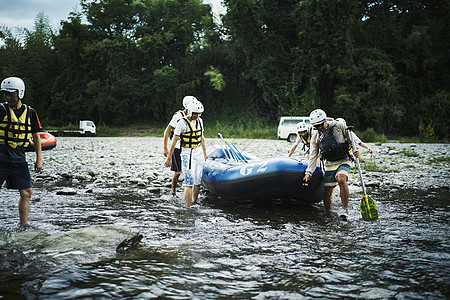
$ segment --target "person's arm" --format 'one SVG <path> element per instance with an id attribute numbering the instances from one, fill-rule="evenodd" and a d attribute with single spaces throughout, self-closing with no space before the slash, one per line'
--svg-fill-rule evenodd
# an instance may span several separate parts
<path id="1" fill-rule="evenodd" d="M 172 164 L 172 155 L 174 151 L 176 144 L 177 140 L 178 142 L 179 137 L 178 135 L 174 135 L 170 149 L 170 150 L 168 154 L 167 159 L 165 163 L 166 168 L 167 167 L 170 167 Z"/>
<path id="2" fill-rule="evenodd" d="M 42 132 L 42 126 L 41 124 L 37 113 L 33 108 L 29 107 L 31 114 L 31 131 L 33 139 L 36 154 L 35 171 L 35 172 L 40 173 L 43 167 L 42 158 L 42 150 L 41 141 L 40 137 L 39 132 Z"/>
<path id="3" fill-rule="evenodd" d="M 35 171 L 35 172 L 39 173 L 43 169 L 42 158 L 41 140 L 40 137 L 39 132 L 37 132 L 33 134 L 33 140 L 36 154 Z"/>
<path id="4" fill-rule="evenodd" d="M 365 142 L 360 141 L 359 144 L 360 146 L 367 149 L 370 154 L 374 153 L 373 152 L 373 151 L 369 146 L 364 143 Z"/>
<path id="5" fill-rule="evenodd" d="M 166 157 L 168 157 L 169 151 L 167 145 L 168 147 L 168 139 L 170 131 L 174 129 L 173 128 L 171 125 L 168 125 L 165 130 L 164 135 L 164 139 L 163 137 L 164 144 L 163 149 L 165 158 Z"/>
<path id="6" fill-rule="evenodd" d="M 206 150 L 206 142 L 204 136 L 202 136 L 201 145 L 202 149 L 203 149 L 205 161 L 206 159 L 207 161 L 208 157 Z"/>
<path id="7" fill-rule="evenodd" d="M 310 179 L 315 169 L 317 164 L 316 163 L 320 153 L 319 151 L 319 147 L 317 139 L 319 133 L 315 133 L 311 139 L 310 148 L 310 157 L 308 162 L 308 166 L 305 172 L 305 174 L 303 179 L 304 183 L 302 184 L 307 185 L 308 185 L 307 181 Z"/>
<path id="8" fill-rule="evenodd" d="M 298 146 L 294 144 L 289 153 L 288 157 L 292 157 L 291 156 L 295 151 L 297 147 Z"/>

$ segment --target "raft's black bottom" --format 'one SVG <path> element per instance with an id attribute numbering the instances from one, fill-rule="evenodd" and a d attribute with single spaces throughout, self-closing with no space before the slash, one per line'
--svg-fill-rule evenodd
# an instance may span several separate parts
<path id="1" fill-rule="evenodd" d="M 317 203 L 322 201 L 324 189 L 323 182 L 323 177 L 322 173 L 314 173 L 307 186 L 303 186 L 302 183 L 304 172 L 292 171 L 278 171 L 230 180 L 213 181 L 204 176 L 202 184 L 211 192 L 223 198 L 233 200 L 254 200 L 277 199 L 296 199 L 306 203 Z"/>

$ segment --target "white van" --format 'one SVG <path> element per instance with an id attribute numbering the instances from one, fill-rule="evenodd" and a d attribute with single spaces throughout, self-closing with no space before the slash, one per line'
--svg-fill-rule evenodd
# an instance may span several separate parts
<path id="1" fill-rule="evenodd" d="M 280 118 L 278 129 L 278 139 L 285 139 L 289 142 L 294 142 L 296 138 L 297 134 L 297 124 L 300 122 L 304 122 L 308 125 L 310 125 L 310 121 L 309 116 L 307 117 L 295 116 L 285 116 Z"/>
<path id="2" fill-rule="evenodd" d="M 308 126 L 312 126 L 310 124 L 310 119 L 308 115 L 307 117 L 301 116 L 284 116 L 280 118 L 278 129 L 278 139 L 285 139 L 289 142 L 294 142 L 297 136 L 297 124 L 300 122 L 305 122 Z M 333 121 L 334 119 L 330 117 L 327 117 L 327 121 Z"/>

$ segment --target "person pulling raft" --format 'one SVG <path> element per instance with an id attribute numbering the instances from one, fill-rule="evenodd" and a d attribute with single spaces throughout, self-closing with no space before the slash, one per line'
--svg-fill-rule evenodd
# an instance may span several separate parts
<path id="1" fill-rule="evenodd" d="M 316 109 L 310 113 L 310 121 L 316 130 L 311 139 L 311 150 L 309 162 L 303 181 L 303 185 L 307 185 L 316 166 L 316 162 L 320 153 L 324 161 L 325 172 L 324 185 L 325 186 L 323 199 L 325 208 L 328 212 L 331 212 L 331 205 L 333 193 L 336 186 L 339 185 L 342 205 L 339 211 L 339 217 L 345 220 L 348 218 L 348 213 L 349 191 L 347 183 L 351 166 L 351 162 L 349 150 L 349 146 L 351 143 L 351 138 L 346 126 L 343 122 L 331 121 L 328 124 L 326 113 L 320 109 Z M 358 149 L 353 149 L 353 155 L 359 158 L 359 153 Z"/>
<path id="2" fill-rule="evenodd" d="M 305 151 L 306 149 L 305 158 L 309 160 L 310 148 L 310 141 L 312 136 L 312 132 L 313 128 L 308 126 L 305 122 L 299 122 L 297 125 L 297 137 L 294 143 L 294 144 L 290 150 L 288 157 L 291 157 L 300 143 L 301 142 L 303 143 L 303 147 L 302 150 Z"/>

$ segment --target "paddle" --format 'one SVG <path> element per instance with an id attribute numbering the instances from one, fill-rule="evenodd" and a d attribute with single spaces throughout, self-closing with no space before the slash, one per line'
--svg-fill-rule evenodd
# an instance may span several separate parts
<path id="1" fill-rule="evenodd" d="M 225 141 L 221 133 L 217 133 L 220 138 L 223 144 L 226 146 L 227 150 L 225 153 L 229 151 L 228 150 L 230 151 L 231 155 L 235 161 L 244 162 L 248 162 L 244 156 L 242 154 L 237 148 L 236 146 L 229 141 Z M 225 149 L 224 150 L 225 152 Z"/>
<path id="2" fill-rule="evenodd" d="M 245 157 L 240 151 L 231 141 L 227 140 L 228 141 L 225 141 L 229 147 L 233 149 L 233 150 L 238 156 L 241 162 L 242 161 L 248 163 L 247 159 Z"/>
<path id="3" fill-rule="evenodd" d="M 367 195 L 365 186 L 363 180 L 361 169 L 360 167 L 359 158 L 355 157 L 355 159 L 357 166 L 360 178 L 363 191 L 363 196 L 361 199 L 360 203 L 360 207 L 361 215 L 363 220 L 374 220 L 378 219 L 378 211 L 375 203 L 373 199 L 368 195 Z M 350 138 L 352 143 L 352 147 L 355 152 L 356 148 L 352 133 L 353 126 L 348 126 L 347 128 L 349 131 Z"/>

